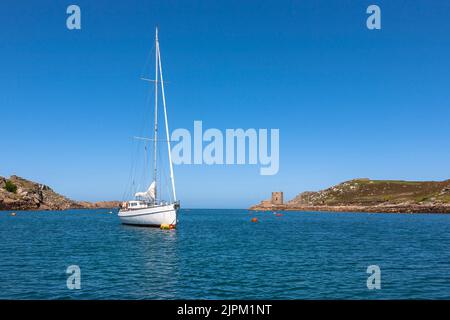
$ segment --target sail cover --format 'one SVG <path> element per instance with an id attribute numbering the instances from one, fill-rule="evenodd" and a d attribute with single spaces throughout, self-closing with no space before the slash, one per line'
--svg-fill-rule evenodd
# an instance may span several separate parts
<path id="1" fill-rule="evenodd" d="M 135 193 L 135 197 L 145 198 L 150 200 L 154 200 L 155 199 L 155 195 L 156 187 L 155 181 L 153 181 L 147 191 L 143 192 L 139 192 Z"/>

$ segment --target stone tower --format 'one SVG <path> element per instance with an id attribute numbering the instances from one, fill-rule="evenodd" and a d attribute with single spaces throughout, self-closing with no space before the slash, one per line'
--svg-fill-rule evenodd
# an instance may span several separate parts
<path id="1" fill-rule="evenodd" d="M 272 203 L 274 205 L 282 205 L 283 203 L 283 192 L 272 192 L 271 204 Z"/>

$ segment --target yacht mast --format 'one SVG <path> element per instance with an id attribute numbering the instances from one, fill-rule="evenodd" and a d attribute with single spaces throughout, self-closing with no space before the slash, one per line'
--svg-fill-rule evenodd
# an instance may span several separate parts
<path id="1" fill-rule="evenodd" d="M 175 186 L 173 169 L 173 165 L 171 157 L 170 138 L 169 132 L 168 121 L 166 105 L 164 87 L 164 83 L 162 70 L 161 55 L 160 57 L 159 44 L 158 46 L 158 57 L 159 67 L 161 82 L 161 86 L 162 96 L 163 106 L 165 121 L 165 128 L 167 140 L 168 154 L 170 171 L 170 175 L 172 187 L 173 197 L 173 201 L 176 202 L 176 193 Z"/>
<path id="2" fill-rule="evenodd" d="M 158 29 L 156 26 L 155 39 L 155 107 L 154 130 L 154 151 L 154 172 L 153 181 L 155 181 L 155 194 L 154 201 L 156 204 L 157 200 L 157 187 L 156 189 L 157 183 L 156 184 L 157 176 L 157 144 L 158 122 L 158 74 L 159 50 L 158 33 Z"/>

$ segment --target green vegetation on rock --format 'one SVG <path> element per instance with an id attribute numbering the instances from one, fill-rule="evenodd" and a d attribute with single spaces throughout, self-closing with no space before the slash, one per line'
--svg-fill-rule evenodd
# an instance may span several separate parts
<path id="1" fill-rule="evenodd" d="M 8 191 L 8 192 L 15 193 L 17 192 L 17 187 L 12 181 L 8 180 L 6 180 L 5 184 L 4 189 Z"/>
<path id="2" fill-rule="evenodd" d="M 354 205 L 371 206 L 383 204 L 389 204 L 393 205 L 404 204 L 421 204 L 448 203 L 450 192 L 450 180 L 442 181 L 438 182 L 434 181 L 413 181 L 354 179 L 321 191 L 305 193 L 300 194 L 289 203 L 296 205 Z"/>

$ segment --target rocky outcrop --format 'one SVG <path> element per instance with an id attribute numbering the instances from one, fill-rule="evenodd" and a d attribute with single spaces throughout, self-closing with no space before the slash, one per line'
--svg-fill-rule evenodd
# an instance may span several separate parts
<path id="1" fill-rule="evenodd" d="M 118 201 L 92 203 L 88 202 L 80 202 L 69 199 L 55 192 L 48 186 L 27 180 L 17 176 L 13 175 L 9 178 L 0 177 L 0 210 L 63 210 L 72 209 L 95 208 L 112 208 L 120 206 Z"/>
<path id="2" fill-rule="evenodd" d="M 356 212 L 377 212 L 400 213 L 450 213 L 450 180 L 440 181 L 410 181 L 388 180 L 371 180 L 367 178 L 350 180 L 324 190 L 313 192 L 303 192 L 287 203 L 282 205 L 267 206 L 267 200 L 250 208 L 252 210 L 287 210 L 310 211 Z"/>

